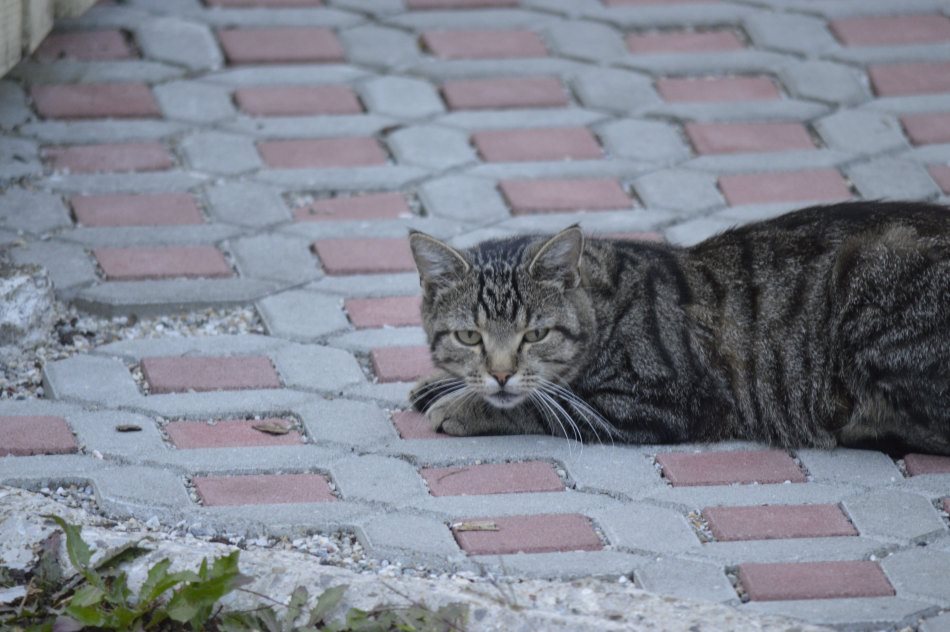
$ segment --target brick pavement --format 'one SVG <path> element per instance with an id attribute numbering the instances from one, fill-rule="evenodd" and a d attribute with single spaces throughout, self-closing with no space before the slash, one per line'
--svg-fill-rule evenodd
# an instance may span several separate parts
<path id="1" fill-rule="evenodd" d="M 96 7 L 81 18 L 62 22 L 37 53 L 0 81 L 0 244 L 17 240 L 12 259 L 46 265 L 61 297 L 97 314 L 152 314 L 196 307 L 255 303 L 269 335 L 127 341 L 45 366 L 47 400 L 0 403 L 1 481 L 31 485 L 66 480 L 90 480 L 105 511 L 255 533 L 353 529 L 372 555 L 450 569 L 479 568 L 525 576 L 627 575 L 646 589 L 857 629 L 946 629 L 950 604 L 950 460 L 914 454 L 897 461 L 881 453 L 847 450 L 786 453 L 743 443 L 702 446 L 577 446 L 553 437 L 447 438 L 404 409 L 411 380 L 430 369 L 418 315 L 418 283 L 407 248 L 406 228 L 418 228 L 465 246 L 487 237 L 560 228 L 577 221 L 590 233 L 691 244 L 721 229 L 817 201 L 888 197 L 947 201 L 950 190 L 950 0 L 289 0 L 279 3 L 256 0 L 133 0 Z M 280 425 L 287 434 L 261 433 L 260 423 Z"/>

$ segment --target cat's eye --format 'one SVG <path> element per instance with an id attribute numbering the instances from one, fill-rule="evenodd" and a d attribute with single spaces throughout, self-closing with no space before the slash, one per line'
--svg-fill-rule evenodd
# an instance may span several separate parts
<path id="1" fill-rule="evenodd" d="M 470 346 L 478 345 L 482 339 L 481 335 L 476 330 L 461 330 L 454 333 L 460 343 Z"/>
<path id="2" fill-rule="evenodd" d="M 538 328 L 526 332 L 523 337 L 525 341 L 530 343 L 539 342 L 547 336 L 549 332 L 549 328 Z"/>

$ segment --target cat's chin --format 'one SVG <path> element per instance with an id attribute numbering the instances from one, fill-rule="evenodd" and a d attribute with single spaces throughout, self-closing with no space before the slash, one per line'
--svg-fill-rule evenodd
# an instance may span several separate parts
<path id="1" fill-rule="evenodd" d="M 497 392 L 485 395 L 484 400 L 491 405 L 498 408 L 508 409 L 513 408 L 522 403 L 525 399 L 525 395 L 508 391 L 497 391 Z"/>

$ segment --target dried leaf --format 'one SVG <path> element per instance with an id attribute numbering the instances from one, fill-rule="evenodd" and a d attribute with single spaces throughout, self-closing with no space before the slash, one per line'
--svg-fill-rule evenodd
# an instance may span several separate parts
<path id="1" fill-rule="evenodd" d="M 495 522 L 491 521 L 467 521 L 453 524 L 452 527 L 456 532 L 475 531 L 499 531 L 499 528 Z"/>
<path id="2" fill-rule="evenodd" d="M 141 426 L 134 424 L 119 424 L 115 426 L 115 430 L 119 432 L 137 432 L 142 430 Z"/>
<path id="3" fill-rule="evenodd" d="M 284 425 L 277 422 L 261 422 L 252 425 L 252 428 L 260 432 L 272 435 L 285 435 L 289 433 L 289 428 Z"/>

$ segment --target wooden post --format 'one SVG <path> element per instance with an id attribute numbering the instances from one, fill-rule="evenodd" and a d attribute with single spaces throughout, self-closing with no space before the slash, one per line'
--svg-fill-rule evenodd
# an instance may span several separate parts
<path id="1" fill-rule="evenodd" d="M 54 18 L 68 18 L 80 15 L 94 4 L 97 0 L 0 0 L 0 77 L 4 74 L 24 57 L 33 52 L 52 29 Z"/>

